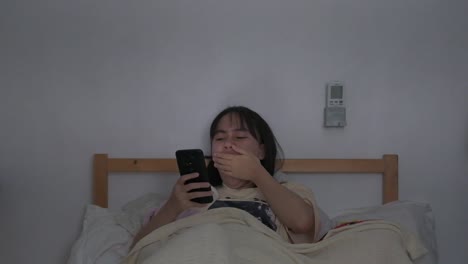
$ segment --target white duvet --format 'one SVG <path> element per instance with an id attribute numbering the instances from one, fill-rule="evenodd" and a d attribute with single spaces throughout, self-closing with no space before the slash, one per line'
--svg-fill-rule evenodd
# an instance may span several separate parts
<path id="1" fill-rule="evenodd" d="M 333 264 L 338 263 L 358 264 L 373 263 L 388 263 L 409 264 L 427 252 L 416 237 L 406 232 L 394 223 L 383 221 L 368 221 L 332 230 L 321 242 L 310 244 L 291 244 L 284 241 L 274 232 L 248 213 L 234 208 L 219 208 L 185 218 L 162 227 L 152 232 L 137 243 L 123 263 L 132 264 L 181 263 L 280 263 L 284 264 L 299 263 Z"/>

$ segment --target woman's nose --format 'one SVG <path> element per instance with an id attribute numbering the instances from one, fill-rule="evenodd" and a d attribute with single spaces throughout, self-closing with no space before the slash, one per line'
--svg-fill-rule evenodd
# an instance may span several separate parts
<path id="1" fill-rule="evenodd" d="M 227 149 L 231 149 L 232 148 L 232 144 L 231 140 L 226 140 L 224 143 L 224 148 Z"/>

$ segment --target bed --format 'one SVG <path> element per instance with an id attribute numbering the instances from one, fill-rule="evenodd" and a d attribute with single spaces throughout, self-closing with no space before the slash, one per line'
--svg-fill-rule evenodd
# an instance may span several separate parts
<path id="1" fill-rule="evenodd" d="M 279 240 L 271 230 L 260 224 L 257 220 L 241 210 L 219 209 L 182 219 L 162 227 L 148 235 L 137 244 L 129 254 L 129 248 L 132 238 L 143 223 L 145 215 L 153 208 L 161 204 L 165 198 L 156 193 L 148 193 L 118 209 L 108 209 L 109 185 L 109 177 L 115 173 L 178 173 L 176 159 L 126 158 L 111 158 L 106 154 L 95 154 L 93 166 L 93 205 L 87 205 L 82 230 L 72 249 L 68 264 L 97 263 L 101 264 L 110 263 L 249 263 L 406 263 L 428 264 L 437 263 L 437 247 L 435 237 L 435 227 L 430 205 L 418 202 L 399 200 L 398 179 L 398 155 L 387 154 L 375 159 L 286 159 L 281 170 L 286 174 L 298 173 L 303 174 L 363 174 L 368 173 L 382 176 L 382 205 L 362 208 L 352 208 L 331 219 L 327 219 L 331 228 L 322 241 L 312 244 L 290 244 Z"/>

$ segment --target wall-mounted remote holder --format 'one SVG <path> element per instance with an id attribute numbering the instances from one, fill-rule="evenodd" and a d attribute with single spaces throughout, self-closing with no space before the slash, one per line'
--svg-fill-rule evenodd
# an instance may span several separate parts
<path id="1" fill-rule="evenodd" d="M 326 85 L 326 106 L 324 110 L 324 127 L 342 127 L 346 126 L 346 112 L 344 96 L 344 84 L 340 82 L 333 82 Z"/>

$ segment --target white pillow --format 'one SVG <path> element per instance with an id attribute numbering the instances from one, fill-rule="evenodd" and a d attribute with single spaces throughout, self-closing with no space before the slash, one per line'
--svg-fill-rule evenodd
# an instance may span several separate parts
<path id="1" fill-rule="evenodd" d="M 429 204 L 409 201 L 396 201 L 383 205 L 379 206 L 351 209 L 346 211 L 331 219 L 333 226 L 352 221 L 361 220 L 378 219 L 390 221 L 397 223 L 402 227 L 416 235 L 421 241 L 428 251 L 429 253 L 420 258 L 415 261 L 416 264 L 436 264 L 438 260 L 437 244 L 435 230 L 435 223 L 431 206 Z"/>
<path id="2" fill-rule="evenodd" d="M 106 264 L 119 263 L 122 258 L 127 254 L 130 244 L 132 236 L 121 226 L 116 223 L 115 218 L 120 212 L 113 211 L 108 209 L 93 205 L 87 205 L 81 233 L 79 237 L 75 242 L 73 246 L 67 264 Z"/>
<path id="3" fill-rule="evenodd" d="M 113 210 L 93 205 L 87 206 L 83 222 L 82 230 L 79 237 L 75 242 L 73 246 L 67 264 L 112 264 L 119 263 L 127 254 L 134 236 L 141 226 L 146 215 L 154 208 L 159 206 L 164 200 L 163 196 L 155 193 L 148 193 L 126 204 L 119 210 Z"/>
<path id="4" fill-rule="evenodd" d="M 143 224 L 145 217 L 155 208 L 161 206 L 166 199 L 166 197 L 160 194 L 154 193 L 148 193 L 136 199 L 129 202 L 123 206 L 121 212 L 117 214 L 115 219 L 117 223 L 128 231 L 133 237 L 137 233 Z"/>

